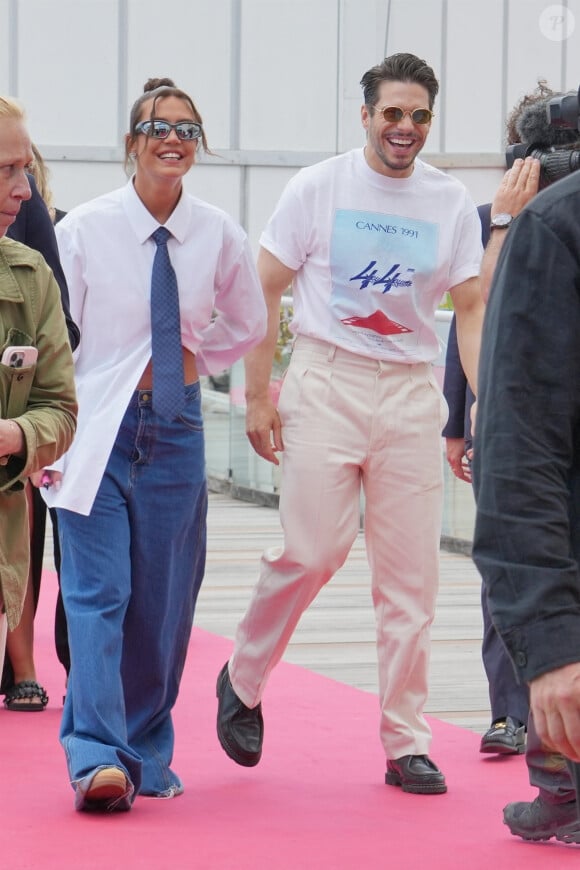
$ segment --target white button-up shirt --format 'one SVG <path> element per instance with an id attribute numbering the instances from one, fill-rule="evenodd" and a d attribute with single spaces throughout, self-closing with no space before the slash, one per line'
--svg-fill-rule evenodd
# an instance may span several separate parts
<path id="1" fill-rule="evenodd" d="M 61 462 L 62 486 L 42 492 L 49 505 L 89 514 L 122 419 L 130 399 L 151 356 L 151 329 L 150 306 L 151 272 L 156 246 L 150 234 L 160 225 L 141 202 L 131 181 L 124 187 L 74 209 L 56 227 L 60 255 L 69 289 L 72 316 L 81 329 L 81 342 L 75 354 L 76 380 L 79 408 L 77 433 L 72 446 Z M 165 226 L 172 234 L 167 247 L 177 278 L 180 302 L 182 345 L 196 355 L 197 369 L 202 374 L 222 371 L 264 338 L 266 327 L 266 307 L 247 238 L 241 227 L 223 211 L 184 192 Z"/>

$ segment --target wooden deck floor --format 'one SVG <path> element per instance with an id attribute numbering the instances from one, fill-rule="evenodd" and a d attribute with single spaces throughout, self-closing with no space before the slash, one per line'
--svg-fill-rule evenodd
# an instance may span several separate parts
<path id="1" fill-rule="evenodd" d="M 486 680 L 480 654 L 482 623 L 480 605 L 480 578 L 470 558 L 442 551 L 440 555 L 440 590 L 433 632 L 430 695 L 427 712 L 439 718 L 479 732 L 489 727 L 489 704 Z M 335 679 L 371 692 L 377 691 L 374 613 L 371 604 L 369 574 L 363 540 L 360 534 L 345 566 L 320 594 L 302 618 L 285 655 L 286 660 Z M 211 494 L 208 525 L 208 554 L 206 574 L 198 602 L 195 624 L 209 631 L 231 638 L 244 611 L 257 575 L 259 558 L 263 549 L 281 542 L 277 510 L 231 499 L 224 494 Z"/>
<path id="2" fill-rule="evenodd" d="M 479 576 L 470 558 L 463 555 L 440 551 L 440 590 L 432 637 L 430 696 L 426 711 L 434 716 L 481 733 L 489 726 L 489 704 L 486 678 L 481 661 L 480 650 L 482 628 Z M 375 694 L 378 690 L 374 614 L 370 594 L 369 573 L 363 539 L 360 534 L 344 567 L 322 591 L 302 618 L 286 652 L 285 660 Z M 233 640 L 237 624 L 244 612 L 257 576 L 259 559 L 264 548 L 280 544 L 281 536 L 277 510 L 233 499 L 223 494 L 211 493 L 209 501 L 207 568 L 197 605 L 195 625 Z M 47 567 L 53 568 L 51 531 L 48 523 L 45 559 Z"/>

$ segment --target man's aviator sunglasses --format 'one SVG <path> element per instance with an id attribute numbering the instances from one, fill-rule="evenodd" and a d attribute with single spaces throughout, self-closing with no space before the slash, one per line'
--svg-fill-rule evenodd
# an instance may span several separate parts
<path id="1" fill-rule="evenodd" d="M 430 123 L 434 115 L 428 108 L 418 108 L 412 111 L 404 110 L 402 108 L 394 106 L 388 106 L 384 107 L 375 107 L 376 111 L 381 115 L 387 123 L 393 123 L 401 121 L 408 114 L 414 124 L 423 125 Z"/>
<path id="2" fill-rule="evenodd" d="M 198 123 L 194 122 L 184 121 L 173 124 L 163 120 L 156 119 L 141 122 L 135 126 L 136 133 L 142 133 L 149 137 L 159 139 L 165 139 L 169 136 L 172 129 L 175 130 L 177 137 L 183 141 L 192 141 L 201 137 L 202 133 L 202 126 Z"/>

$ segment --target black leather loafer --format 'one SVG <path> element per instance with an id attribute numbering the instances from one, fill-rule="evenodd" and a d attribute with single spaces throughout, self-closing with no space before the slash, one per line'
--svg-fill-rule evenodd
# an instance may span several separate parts
<path id="1" fill-rule="evenodd" d="M 218 738 L 222 747 L 228 756 L 241 766 L 251 767 L 257 765 L 261 758 L 264 729 L 261 704 L 252 709 L 245 706 L 234 691 L 229 676 L 227 661 L 218 675 L 216 690 L 218 700 L 217 729 Z"/>
<path id="2" fill-rule="evenodd" d="M 387 760 L 387 771 L 385 777 L 386 784 L 402 787 L 403 791 L 416 794 L 441 794 L 446 792 L 447 788 L 444 776 L 438 768 L 427 755 L 407 755 L 395 760 Z"/>
<path id="3" fill-rule="evenodd" d="M 490 753 L 505 755 L 515 755 L 524 753 L 526 748 L 526 743 L 525 726 L 518 724 L 509 716 L 504 719 L 494 722 L 481 739 L 480 750 L 481 753 Z"/>

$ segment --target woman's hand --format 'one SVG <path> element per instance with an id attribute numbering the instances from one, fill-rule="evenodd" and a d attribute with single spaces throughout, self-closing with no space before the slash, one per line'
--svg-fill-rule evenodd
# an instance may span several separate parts
<path id="1" fill-rule="evenodd" d="M 43 487 L 47 489 L 54 487 L 57 491 L 60 487 L 62 477 L 62 473 L 58 471 L 50 469 L 42 469 L 30 475 L 29 479 L 32 485 L 38 488 Z"/>

